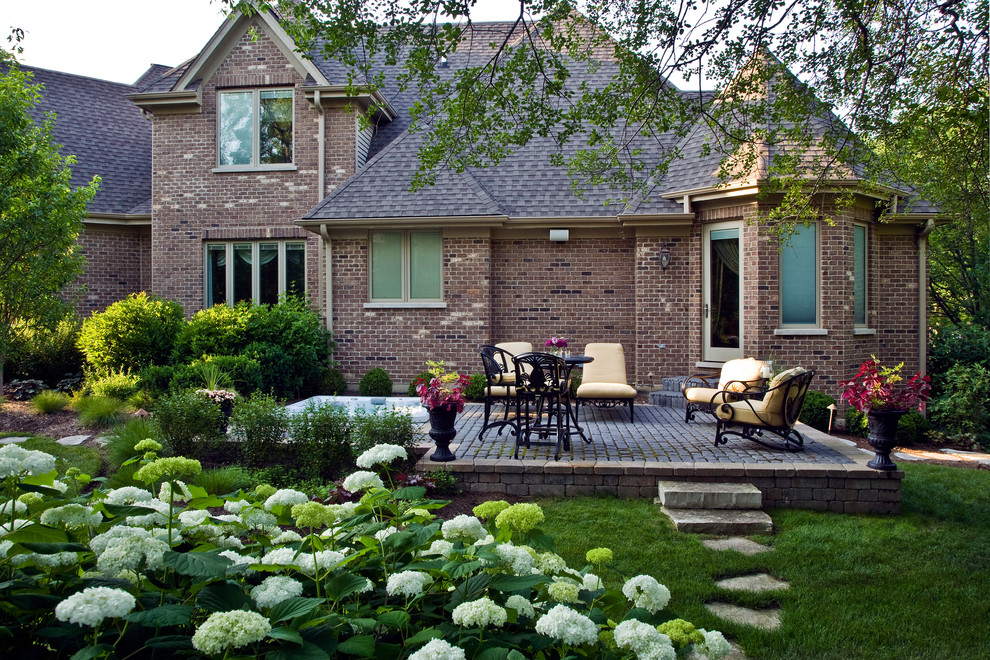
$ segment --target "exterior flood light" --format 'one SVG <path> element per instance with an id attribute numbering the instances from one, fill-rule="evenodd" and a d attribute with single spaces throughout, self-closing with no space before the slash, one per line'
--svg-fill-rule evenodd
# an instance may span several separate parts
<path id="1" fill-rule="evenodd" d="M 564 242 L 568 241 L 569 237 L 569 229 L 550 229 L 549 234 L 550 241 L 555 242 Z"/>

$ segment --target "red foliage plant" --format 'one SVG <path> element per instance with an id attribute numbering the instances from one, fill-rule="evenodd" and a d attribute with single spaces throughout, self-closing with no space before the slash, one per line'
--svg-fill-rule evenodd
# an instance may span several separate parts
<path id="1" fill-rule="evenodd" d="M 863 362 L 858 373 L 850 380 L 840 381 L 839 385 L 845 388 L 841 397 L 860 412 L 906 410 L 916 407 L 920 410 L 930 395 L 930 377 L 918 373 L 905 382 L 900 374 L 903 362 L 894 367 L 883 367 L 875 356 Z"/>
<path id="2" fill-rule="evenodd" d="M 443 361 L 426 361 L 432 377 L 428 383 L 419 379 L 415 390 L 420 397 L 422 405 L 428 409 L 437 409 L 444 408 L 448 410 L 455 407 L 457 412 L 461 412 L 465 404 L 464 391 L 470 383 L 470 377 L 453 372 L 445 372 Z"/>

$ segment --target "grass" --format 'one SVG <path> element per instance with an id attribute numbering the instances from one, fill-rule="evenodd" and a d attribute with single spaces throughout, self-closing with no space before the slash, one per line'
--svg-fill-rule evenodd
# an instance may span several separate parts
<path id="1" fill-rule="evenodd" d="M 250 472 L 240 467 L 234 466 L 228 466 L 204 470 L 193 479 L 193 483 L 202 487 L 211 495 L 225 495 L 233 493 L 239 489 L 251 487 L 252 483 Z"/>
<path id="2" fill-rule="evenodd" d="M 904 467 L 902 513 L 896 516 L 835 514 L 795 510 L 773 511 L 775 535 L 760 541 L 772 543 L 776 551 L 753 556 L 706 550 L 699 537 L 677 533 L 654 505 L 646 501 L 585 498 L 545 502 L 546 531 L 556 537 L 557 550 L 570 564 L 583 565 L 585 551 L 596 546 L 612 547 L 620 574 L 604 576 L 616 583 L 639 573 L 653 574 L 673 592 L 669 612 L 708 629 L 717 629 L 738 642 L 752 659 L 883 660 L 990 657 L 990 640 L 985 627 L 990 615 L 990 572 L 986 568 L 990 552 L 990 472 L 910 463 Z M 704 602 L 721 601 L 752 607 L 780 606 L 784 622 L 778 631 L 768 632 L 724 622 L 706 611 Z M 790 590 L 776 594 L 740 594 L 723 591 L 714 586 L 717 579 L 764 571 L 790 583 Z"/>
<path id="3" fill-rule="evenodd" d="M 91 396 L 78 399 L 74 404 L 79 416 L 79 421 L 83 426 L 101 428 L 106 428 L 114 426 L 122 421 L 129 408 L 127 403 L 119 399 L 111 397 Z"/>
<path id="4" fill-rule="evenodd" d="M 58 412 L 66 408 L 70 402 L 70 398 L 68 394 L 61 392 L 46 389 L 31 399 L 31 406 L 38 412 L 44 414 L 50 414 Z"/>

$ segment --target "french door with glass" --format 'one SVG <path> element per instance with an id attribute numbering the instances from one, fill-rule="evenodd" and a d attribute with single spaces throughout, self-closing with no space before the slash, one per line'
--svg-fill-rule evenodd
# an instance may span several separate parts
<path id="1" fill-rule="evenodd" d="M 703 229 L 703 361 L 721 362 L 742 357 L 742 297 L 741 222 L 710 224 Z"/>

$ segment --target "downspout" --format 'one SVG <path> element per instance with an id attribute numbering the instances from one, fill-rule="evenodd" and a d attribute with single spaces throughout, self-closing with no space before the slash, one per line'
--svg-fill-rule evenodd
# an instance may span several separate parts
<path id="1" fill-rule="evenodd" d="M 332 298 L 332 269 L 331 262 L 332 252 L 331 241 L 325 224 L 321 224 L 320 229 L 320 234 L 322 238 L 320 245 L 320 255 L 325 266 L 324 286 L 326 317 L 326 329 L 333 335 L 332 319 L 333 315 Z M 314 92 L 314 101 L 318 114 L 318 179 L 317 192 L 318 196 L 317 203 L 321 202 L 325 196 L 325 155 L 326 151 L 325 134 L 325 116 L 321 100 L 321 92 L 317 88 Z"/>
<path id="2" fill-rule="evenodd" d="M 934 220 L 928 219 L 921 229 L 918 235 L 918 252 L 919 286 L 918 298 L 919 312 L 919 366 L 922 373 L 926 372 L 927 354 L 927 311 L 928 281 L 926 277 L 927 267 L 927 238 L 936 226 Z"/>

